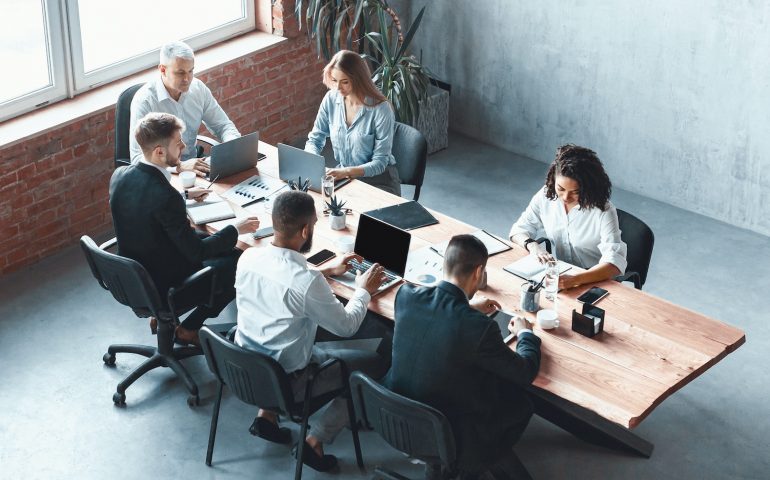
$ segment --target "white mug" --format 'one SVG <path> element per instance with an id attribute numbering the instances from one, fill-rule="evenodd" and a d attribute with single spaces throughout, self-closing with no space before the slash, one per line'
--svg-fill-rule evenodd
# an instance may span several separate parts
<path id="1" fill-rule="evenodd" d="M 548 330 L 555 328 L 559 326 L 559 321 L 557 312 L 553 310 L 547 309 L 541 309 L 536 313 L 537 322 L 541 329 Z"/>
<path id="2" fill-rule="evenodd" d="M 195 172 L 189 171 L 184 171 L 179 174 L 179 178 L 183 188 L 191 188 L 195 186 L 195 181 L 197 176 Z"/>
<path id="3" fill-rule="evenodd" d="M 338 238 L 335 242 L 336 247 L 340 253 L 346 253 L 353 252 L 355 244 L 355 237 L 350 235 L 346 235 Z"/>

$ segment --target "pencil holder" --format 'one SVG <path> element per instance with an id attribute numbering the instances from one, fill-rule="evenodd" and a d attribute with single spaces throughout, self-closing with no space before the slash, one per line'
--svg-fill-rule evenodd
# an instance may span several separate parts
<path id="1" fill-rule="evenodd" d="M 601 308 L 585 303 L 583 305 L 582 314 L 573 309 L 572 314 L 572 330 L 582 335 L 589 337 L 593 337 L 603 331 L 605 311 Z"/>

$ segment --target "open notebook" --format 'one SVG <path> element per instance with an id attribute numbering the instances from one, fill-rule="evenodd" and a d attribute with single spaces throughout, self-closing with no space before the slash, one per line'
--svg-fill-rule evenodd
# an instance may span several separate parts
<path id="1" fill-rule="evenodd" d="M 226 219 L 234 218 L 235 214 L 232 208 L 227 201 L 212 191 L 203 202 L 198 202 L 191 200 L 187 200 L 187 213 L 194 224 L 199 225 Z"/>
<path id="2" fill-rule="evenodd" d="M 526 280 L 533 280 L 537 282 L 541 281 L 545 273 L 545 265 L 540 263 L 535 255 L 527 255 L 504 267 L 505 270 Z M 557 262 L 560 275 L 573 267 L 573 265 L 560 260 Z"/>

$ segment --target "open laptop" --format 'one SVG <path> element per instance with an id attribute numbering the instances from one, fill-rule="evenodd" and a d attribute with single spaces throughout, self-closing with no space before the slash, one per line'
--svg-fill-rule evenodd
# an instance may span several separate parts
<path id="1" fill-rule="evenodd" d="M 411 234 L 401 229 L 361 213 L 358 225 L 354 249 L 355 253 L 363 258 L 362 262 L 351 261 L 350 265 L 354 269 L 340 276 L 329 277 L 351 288 L 355 288 L 355 271 L 366 271 L 374 263 L 378 263 L 384 267 L 384 272 L 387 278 L 375 294 L 379 294 L 402 280 L 405 272 L 411 239 Z"/>
<path id="2" fill-rule="evenodd" d="M 254 132 L 211 147 L 210 155 L 206 160 L 210 167 L 210 171 L 207 177 L 209 179 L 221 179 L 254 167 L 256 166 L 258 161 L 265 157 L 265 155 L 259 155 L 258 150 L 259 136 L 258 132 Z"/>
<path id="3" fill-rule="evenodd" d="M 279 178 L 287 182 L 291 180 L 297 181 L 299 177 L 310 180 L 309 188 L 317 193 L 321 193 L 321 184 L 326 171 L 325 161 L 324 157 L 292 146 L 279 143 L 277 146 L 278 150 L 279 172 Z M 335 190 L 348 183 L 350 179 L 337 179 L 335 182 Z"/>

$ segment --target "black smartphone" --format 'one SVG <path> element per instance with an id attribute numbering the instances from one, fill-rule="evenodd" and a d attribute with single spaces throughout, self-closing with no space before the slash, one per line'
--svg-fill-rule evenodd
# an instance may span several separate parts
<path id="1" fill-rule="evenodd" d="M 272 226 L 269 226 L 255 231 L 253 234 L 253 238 L 255 239 L 259 239 L 268 237 L 274 235 L 274 231 Z"/>
<path id="2" fill-rule="evenodd" d="M 580 295 L 577 299 L 580 303 L 594 304 L 604 297 L 610 293 L 606 290 L 598 287 L 592 287 L 592 288 Z"/>
<path id="3" fill-rule="evenodd" d="M 308 263 L 317 266 L 327 261 L 336 256 L 335 253 L 327 249 L 324 249 L 307 258 Z"/>

